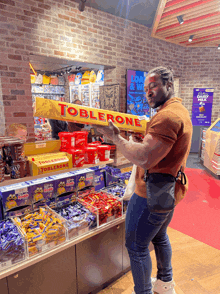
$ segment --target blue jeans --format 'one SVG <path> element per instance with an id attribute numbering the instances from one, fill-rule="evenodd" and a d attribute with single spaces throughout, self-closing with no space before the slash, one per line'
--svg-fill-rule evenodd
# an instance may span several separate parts
<path id="1" fill-rule="evenodd" d="M 126 230 L 126 246 L 130 259 L 132 273 L 135 286 L 134 289 L 136 294 L 152 294 L 151 276 L 152 268 L 152 264 L 149 249 L 150 240 L 153 243 L 157 261 L 157 278 L 165 282 L 168 282 L 172 280 L 172 270 L 171 261 L 172 251 L 169 239 L 167 233 L 167 228 L 172 218 L 174 210 L 167 213 L 151 213 L 148 208 L 147 199 L 141 197 L 136 194 L 133 194 L 128 205 L 125 224 Z"/>

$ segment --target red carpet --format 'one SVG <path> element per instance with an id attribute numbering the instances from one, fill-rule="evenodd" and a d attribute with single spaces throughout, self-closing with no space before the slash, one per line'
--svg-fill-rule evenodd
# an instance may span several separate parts
<path id="1" fill-rule="evenodd" d="M 175 210 L 173 218 L 170 224 L 170 227 L 206 244 L 220 250 L 220 180 L 216 179 L 205 170 L 186 168 L 185 171 L 189 180 L 189 189 L 185 197 L 177 206 Z"/>

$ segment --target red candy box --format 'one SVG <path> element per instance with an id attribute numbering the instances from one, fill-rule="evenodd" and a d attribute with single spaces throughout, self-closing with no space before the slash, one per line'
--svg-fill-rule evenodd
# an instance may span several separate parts
<path id="1" fill-rule="evenodd" d="M 94 141 L 96 142 L 92 142 L 88 144 L 88 147 L 96 147 L 101 145 L 101 142 L 99 141 Z"/>
<path id="2" fill-rule="evenodd" d="M 102 161 L 108 161 L 110 158 L 110 152 L 111 146 L 107 145 L 99 145 L 101 146 L 97 146 L 99 160 Z"/>
<path id="3" fill-rule="evenodd" d="M 73 167 L 82 167 L 84 164 L 84 152 L 83 150 L 75 149 L 69 149 L 68 152 L 70 154 L 72 154 L 72 159 Z"/>
<path id="4" fill-rule="evenodd" d="M 60 132 L 58 135 L 61 141 L 61 145 L 60 150 L 62 152 L 66 152 L 71 146 L 71 141 L 72 133 L 68 132 Z"/>
<path id="5" fill-rule="evenodd" d="M 78 132 L 74 132 L 72 133 L 71 144 L 71 148 L 82 149 L 86 147 L 87 145 L 88 132 L 84 131 L 80 131 Z"/>
<path id="6" fill-rule="evenodd" d="M 88 164 L 97 164 L 99 161 L 98 155 L 97 148 L 93 147 L 87 147 L 84 149 L 85 155 L 85 163 Z"/>

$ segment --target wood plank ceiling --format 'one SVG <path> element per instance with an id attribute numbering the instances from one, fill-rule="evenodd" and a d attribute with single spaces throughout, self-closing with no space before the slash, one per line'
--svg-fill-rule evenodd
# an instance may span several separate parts
<path id="1" fill-rule="evenodd" d="M 153 24 L 151 36 L 157 38 L 186 47 L 213 47 L 220 48 L 220 0 L 160 0 Z M 184 23 L 180 24 L 176 16 L 182 16 Z M 193 39 L 189 43 L 189 39 L 193 34 Z"/>

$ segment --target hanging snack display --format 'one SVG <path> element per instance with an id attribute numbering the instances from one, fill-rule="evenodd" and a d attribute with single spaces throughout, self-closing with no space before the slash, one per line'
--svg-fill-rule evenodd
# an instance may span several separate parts
<path id="1" fill-rule="evenodd" d="M 34 115 L 36 116 L 59 120 L 77 122 L 85 124 L 90 124 L 107 126 L 110 119 L 119 129 L 128 131 L 141 133 L 145 133 L 147 125 L 148 119 L 144 116 L 140 117 L 133 115 L 125 113 L 115 112 L 107 110 L 100 109 L 96 109 L 79 105 L 50 100 L 37 97 L 35 107 L 35 111 Z"/>

